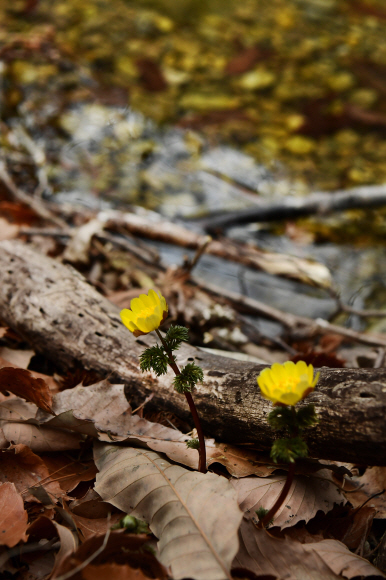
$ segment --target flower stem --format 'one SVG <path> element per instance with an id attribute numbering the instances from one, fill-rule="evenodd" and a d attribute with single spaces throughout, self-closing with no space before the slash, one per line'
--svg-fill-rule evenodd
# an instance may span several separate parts
<path id="1" fill-rule="evenodd" d="M 199 461 L 198 470 L 202 473 L 207 473 L 206 464 L 206 451 L 204 435 L 202 429 L 201 424 L 197 410 L 192 396 L 190 392 L 184 392 L 185 396 L 191 412 L 195 426 L 198 435 L 199 443 Z M 169 349 L 165 341 L 157 328 L 154 330 L 161 341 L 168 357 L 169 365 L 177 376 L 181 374 L 180 370 L 173 358 L 172 353 Z"/>
<path id="2" fill-rule="evenodd" d="M 267 513 L 260 521 L 257 525 L 258 528 L 261 529 L 266 526 L 270 522 L 281 506 L 285 500 L 287 496 L 293 481 L 295 470 L 295 462 L 289 464 L 289 467 L 285 484 L 278 498 L 273 506 Z"/>

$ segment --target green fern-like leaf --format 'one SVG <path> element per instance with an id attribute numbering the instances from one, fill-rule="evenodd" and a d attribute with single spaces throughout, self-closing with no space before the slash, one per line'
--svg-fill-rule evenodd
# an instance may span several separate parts
<path id="1" fill-rule="evenodd" d="M 180 393 L 191 392 L 197 383 L 203 380 L 203 372 L 201 368 L 193 363 L 189 363 L 181 369 L 181 374 L 174 378 L 174 388 Z"/>
<path id="2" fill-rule="evenodd" d="M 140 356 L 140 367 L 143 373 L 144 371 L 154 370 L 157 376 L 161 375 L 166 374 L 168 366 L 168 358 L 161 346 L 156 345 L 146 349 Z"/>

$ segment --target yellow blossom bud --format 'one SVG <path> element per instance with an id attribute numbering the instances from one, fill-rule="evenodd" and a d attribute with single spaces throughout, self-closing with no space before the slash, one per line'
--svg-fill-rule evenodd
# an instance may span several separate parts
<path id="1" fill-rule="evenodd" d="M 257 382 L 260 388 L 262 396 L 271 401 L 276 405 L 294 405 L 298 402 L 306 397 L 309 393 L 313 391 L 321 373 L 317 372 L 314 379 L 314 370 L 312 365 L 307 365 L 304 361 L 300 361 L 295 364 L 291 361 L 288 361 L 283 364 L 275 363 L 269 368 L 264 369 L 257 378 Z"/>
<path id="2" fill-rule="evenodd" d="M 123 323 L 136 337 L 142 335 L 147 334 L 159 328 L 166 318 L 168 313 L 168 307 L 165 298 L 159 293 L 151 289 L 147 294 L 142 294 L 137 298 L 132 299 L 130 305 L 131 309 L 123 309 L 120 313 L 121 318 Z"/>

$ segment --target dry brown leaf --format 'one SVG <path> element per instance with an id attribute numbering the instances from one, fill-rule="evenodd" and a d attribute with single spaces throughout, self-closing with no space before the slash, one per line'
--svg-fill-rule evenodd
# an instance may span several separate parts
<path id="1" fill-rule="evenodd" d="M 97 476 L 95 489 L 104 500 L 147 522 L 159 541 L 158 545 L 161 562 L 166 566 L 171 566 L 173 577 L 177 580 L 188 576 L 197 580 L 217 580 L 230 579 L 229 569 L 234 556 L 237 551 L 237 531 L 242 515 L 237 505 L 236 492 L 226 479 L 210 473 L 205 474 L 188 471 L 179 466 L 171 464 L 153 451 L 130 448 L 124 448 L 96 443 L 95 448 L 95 461 L 100 472 Z"/>
<path id="2" fill-rule="evenodd" d="M 115 563 L 119 565 L 137 568 L 142 568 L 150 573 L 152 577 L 162 580 L 166 580 L 168 576 L 165 570 L 155 557 L 145 546 L 149 541 L 149 537 L 144 534 L 127 534 L 123 530 L 111 532 L 104 549 L 100 554 L 93 558 L 92 562 L 93 566 L 100 566 L 107 563 Z M 94 556 L 96 552 L 100 549 L 105 539 L 105 534 L 91 537 L 82 544 L 75 553 L 62 563 L 55 571 L 53 578 L 69 572 L 90 557 Z M 71 580 L 81 580 L 84 578 L 81 572 L 71 576 Z"/>
<path id="3" fill-rule="evenodd" d="M 5 545 L 11 548 L 21 541 L 25 542 L 27 539 L 26 530 L 28 526 L 28 516 L 27 512 L 24 508 L 23 498 L 16 490 L 14 483 L 7 482 L 0 485 L 0 544 Z"/>
<path id="4" fill-rule="evenodd" d="M 61 488 L 67 493 L 75 489 L 80 482 L 93 480 L 96 476 L 97 470 L 94 462 L 83 462 L 74 460 L 64 455 L 52 454 L 50 455 L 43 455 L 41 456 L 49 471 L 51 478 L 57 480 Z"/>
<path id="5" fill-rule="evenodd" d="M 144 575 L 140 569 L 134 569 L 126 565 L 120 565 L 113 563 L 112 563 L 99 566 L 89 565 L 82 571 L 82 577 L 86 580 L 105 580 L 108 578 L 112 578 L 115 580 L 148 580 L 149 577 Z"/>
<path id="6" fill-rule="evenodd" d="M 108 442 L 112 440 L 123 441 L 137 440 L 146 442 L 155 439 L 161 439 L 183 441 L 189 439 L 179 431 L 162 425 L 158 423 L 153 423 L 136 415 L 131 415 L 131 408 L 124 394 L 124 385 L 111 385 L 106 379 L 88 387 L 79 386 L 56 394 L 53 399 L 53 409 L 57 416 L 53 418 L 43 413 L 38 414 L 39 420 L 53 427 L 62 427 L 84 433 Z"/>
<path id="7" fill-rule="evenodd" d="M 18 235 L 20 228 L 18 225 L 9 223 L 7 220 L 2 217 L 0 217 L 0 241 L 12 239 L 16 238 Z"/>
<path id="8" fill-rule="evenodd" d="M 18 368 L 27 368 L 22 365 L 26 363 L 27 357 L 23 354 L 22 356 L 21 353 L 28 353 L 27 356 L 33 351 L 25 351 L 10 349 L 4 347 L 3 351 L 4 355 L 7 354 L 8 358 L 3 358 L 0 354 L 0 369 L 5 367 Z M 58 384 L 55 379 L 51 376 L 47 375 L 34 371 L 29 371 L 31 376 L 37 379 L 42 379 L 46 383 L 50 390 L 51 394 L 56 393 L 59 389 Z M 7 329 L 7 335 L 13 332 L 9 329 Z M 19 360 L 19 362 L 14 362 L 15 360 Z M 17 335 L 14 336 L 17 338 Z"/>
<path id="9" fill-rule="evenodd" d="M 239 478 L 248 476 L 254 474 L 260 477 L 266 477 L 279 468 L 278 466 L 272 465 L 268 457 L 264 457 L 255 452 L 228 444 L 216 443 L 213 441 L 206 441 L 207 468 L 214 463 L 219 463 L 223 465 L 233 477 Z M 198 460 L 198 451 L 187 448 L 185 442 L 161 440 L 149 440 L 146 445 L 154 451 L 165 453 L 171 459 L 176 462 L 190 467 L 196 469 Z"/>
<path id="10" fill-rule="evenodd" d="M 315 477 L 308 477 L 296 474 L 287 497 L 275 516 L 273 525 L 283 528 L 292 526 L 302 520 L 308 522 L 320 510 L 327 512 L 332 509 L 335 503 L 346 503 L 345 497 L 333 481 L 329 478 L 330 474 L 327 470 L 320 470 Z M 255 477 L 251 477 L 230 481 L 237 491 L 239 504 L 247 518 L 256 518 L 256 510 L 261 507 L 269 509 L 273 506 L 280 494 L 287 476 L 271 476 L 263 479 Z"/>
<path id="11" fill-rule="evenodd" d="M 32 402 L 45 411 L 52 414 L 52 398 L 50 390 L 46 382 L 40 378 L 34 378 L 29 371 L 24 369 L 11 367 L 4 367 L 0 369 L 0 390 L 4 391 L 8 391 L 30 402 Z"/>
<path id="12" fill-rule="evenodd" d="M 33 350 L 29 350 L 13 349 L 5 347 L 0 347 L 0 359 L 6 363 L 12 363 L 10 364 L 6 364 L 1 366 L 13 366 L 21 368 L 27 369 L 33 355 L 35 354 Z"/>
<path id="13" fill-rule="evenodd" d="M 36 485 L 41 485 L 51 497 L 53 496 L 55 500 L 64 495 L 58 483 L 50 480 L 48 470 L 43 460 L 32 452 L 29 448 L 24 445 L 17 445 L 5 450 L 1 450 L 1 459 L 0 482 L 14 482 L 17 491 L 24 497 L 25 501 L 29 501 L 34 502 L 38 501 L 27 489 Z"/>
<path id="14" fill-rule="evenodd" d="M 337 579 L 341 574 L 347 578 L 352 578 L 356 576 L 379 576 L 384 578 L 386 577 L 366 560 L 352 553 L 341 543 L 335 540 L 325 540 L 315 543 L 302 544 L 296 540 L 276 538 L 264 530 L 257 529 L 253 522 L 244 518 L 239 530 L 240 548 L 233 564 L 234 568 L 247 568 L 257 575 L 272 574 L 284 580 L 302 580 L 307 579 L 324 580 Z"/>
<path id="15" fill-rule="evenodd" d="M 61 429 L 54 429 L 44 426 L 37 426 L 34 418 L 38 409 L 35 404 L 29 403 L 22 399 L 14 396 L 15 397 L 6 397 L 4 401 L 0 403 L 0 426 L 7 445 L 0 445 L 7 448 L 9 443 L 27 445 L 35 453 L 54 451 L 61 451 L 74 449 L 78 449 L 83 438 L 81 435 Z"/>
<path id="16" fill-rule="evenodd" d="M 111 515 L 109 519 L 105 517 L 96 519 L 86 518 L 76 515 L 72 513 L 71 515 L 74 521 L 84 540 L 86 540 L 93 536 L 98 535 L 104 535 L 112 525 L 116 524 L 123 516 L 125 515 L 121 512 Z"/>
<path id="17" fill-rule="evenodd" d="M 60 540 L 60 547 L 59 551 L 55 553 L 54 572 L 62 563 L 64 561 L 69 558 L 72 553 L 75 552 L 78 547 L 78 541 L 76 536 L 66 527 L 52 520 L 45 516 L 41 516 L 28 527 L 29 539 L 32 542 L 38 542 L 43 539 L 47 539 L 50 540 L 58 536 Z"/>
<path id="18" fill-rule="evenodd" d="M 304 551 L 309 552 L 314 551 L 321 557 L 336 574 L 341 575 L 347 578 L 374 576 L 386 579 L 386 575 L 376 568 L 367 560 L 353 553 L 342 543 L 336 540 L 324 540 L 320 542 L 304 544 Z"/>
<path id="19" fill-rule="evenodd" d="M 353 478 L 351 481 L 347 482 L 347 487 L 351 490 L 355 490 L 356 487 L 358 491 L 350 491 L 347 495 L 347 499 L 355 508 L 360 506 L 374 495 L 384 491 L 384 493 L 373 498 L 366 504 L 369 507 L 374 507 L 377 511 L 376 518 L 386 518 L 386 467 L 376 467 L 368 467 L 362 476 Z"/>
<path id="20" fill-rule="evenodd" d="M 305 552 L 303 544 L 289 539 L 280 539 L 272 536 L 265 530 L 257 529 L 253 522 L 244 518 L 239 529 L 240 546 L 239 551 L 233 562 L 233 568 L 243 568 L 251 571 L 258 576 L 263 575 L 271 575 L 282 580 L 334 580 L 338 577 L 314 551 Z"/>
<path id="21" fill-rule="evenodd" d="M 26 423 L 2 422 L 2 426 L 4 437 L 9 443 L 16 444 L 22 444 L 27 446 L 36 453 L 73 450 L 80 448 L 80 444 L 83 438 L 80 434 L 73 433 L 67 430 L 59 429 L 55 429 L 43 426 L 38 427 L 32 424 Z"/>
<path id="22" fill-rule="evenodd" d="M 112 511 L 115 511 L 109 503 L 103 501 L 101 497 L 96 492 L 94 489 L 90 488 L 83 497 L 72 501 L 69 506 L 72 515 L 78 515 L 87 519 L 98 519 L 107 518 Z"/>

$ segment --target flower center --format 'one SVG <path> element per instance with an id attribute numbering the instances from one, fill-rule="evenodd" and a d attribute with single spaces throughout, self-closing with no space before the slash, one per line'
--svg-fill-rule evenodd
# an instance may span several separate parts
<path id="1" fill-rule="evenodd" d="M 145 307 L 141 309 L 140 316 L 143 317 L 149 317 L 154 313 L 153 309 L 152 309 L 148 307 Z"/>
<path id="2" fill-rule="evenodd" d="M 283 391 L 291 391 L 295 390 L 298 385 L 299 385 L 300 381 L 298 378 L 286 378 L 286 379 L 279 382 L 278 384 L 278 388 Z"/>

